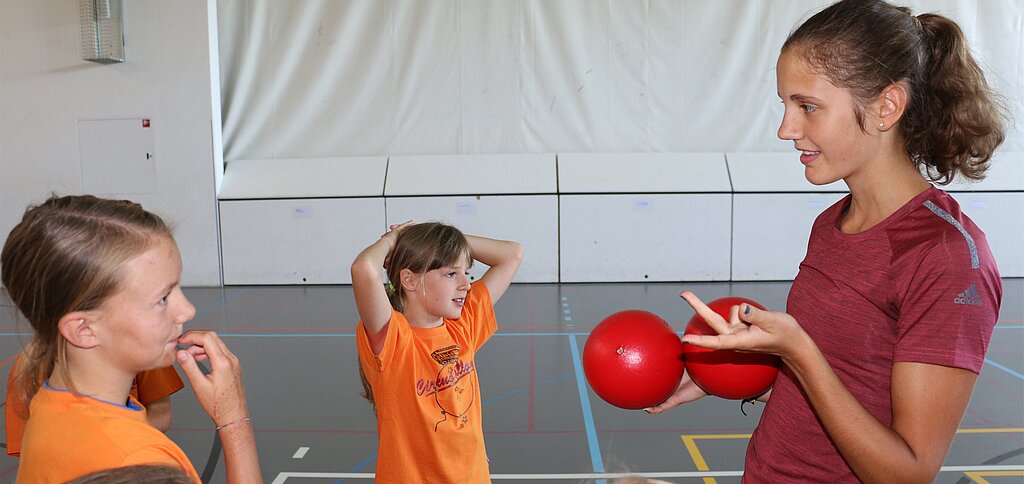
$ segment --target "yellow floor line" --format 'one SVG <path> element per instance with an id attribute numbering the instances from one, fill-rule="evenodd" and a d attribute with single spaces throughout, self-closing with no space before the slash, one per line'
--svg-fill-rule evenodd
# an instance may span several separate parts
<path id="1" fill-rule="evenodd" d="M 984 477 L 1013 477 L 1024 476 L 1024 471 L 990 471 L 988 472 L 965 472 L 964 474 L 978 484 L 992 484 Z"/>
<path id="2" fill-rule="evenodd" d="M 698 471 L 711 471 L 697 445 L 697 439 L 713 440 L 728 439 L 749 439 L 752 434 L 693 434 L 689 435 L 681 435 L 681 439 Z M 965 475 L 973 480 L 978 484 L 991 484 L 983 477 L 1004 476 L 1023 476 L 1024 472 L 1014 471 L 986 471 L 984 472 L 965 472 Z M 970 428 L 966 429 L 957 429 L 956 434 L 1018 433 L 1024 433 L 1024 428 Z M 704 484 L 718 484 L 714 477 L 703 477 Z"/>

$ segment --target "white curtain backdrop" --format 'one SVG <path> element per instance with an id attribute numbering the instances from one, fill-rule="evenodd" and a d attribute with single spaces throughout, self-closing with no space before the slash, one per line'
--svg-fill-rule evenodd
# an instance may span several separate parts
<path id="1" fill-rule="evenodd" d="M 795 26 L 830 2 L 823 0 L 218 0 L 225 160 L 380 155 L 563 152 L 638 152 L 775 151 L 792 149 L 774 135 L 783 110 L 776 95 L 774 66 L 780 45 Z M 1024 150 L 1024 0 L 921 0 L 904 2 L 916 12 L 937 11 L 959 21 L 994 86 L 1004 95 L 1013 115 L 1005 150 Z"/>

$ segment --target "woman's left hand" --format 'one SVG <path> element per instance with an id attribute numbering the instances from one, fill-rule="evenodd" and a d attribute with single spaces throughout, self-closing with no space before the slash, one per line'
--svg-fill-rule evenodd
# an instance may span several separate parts
<path id="1" fill-rule="evenodd" d="M 728 321 L 712 310 L 692 292 L 684 291 L 680 295 L 719 335 L 702 335 L 688 334 L 683 336 L 683 342 L 713 349 L 724 349 L 774 354 L 786 358 L 806 334 L 795 319 L 787 313 L 775 311 L 762 310 L 745 303 L 731 308 Z"/>

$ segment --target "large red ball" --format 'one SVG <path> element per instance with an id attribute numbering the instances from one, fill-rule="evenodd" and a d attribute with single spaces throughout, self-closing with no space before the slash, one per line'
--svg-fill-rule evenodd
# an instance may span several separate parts
<path id="1" fill-rule="evenodd" d="M 642 409 L 659 404 L 666 400 L 678 386 L 684 371 L 683 346 L 678 335 L 662 318 L 650 312 L 639 310 L 626 310 L 611 314 L 596 326 L 586 341 L 583 353 L 583 365 L 586 378 L 597 395 L 612 405 L 626 409 Z"/>
<path id="2" fill-rule="evenodd" d="M 728 399 L 746 399 L 758 396 L 771 388 L 777 376 L 780 359 L 774 355 L 738 352 L 730 350 L 714 350 L 692 345 L 684 345 L 687 371 L 696 384 L 709 394 Z M 712 310 L 728 320 L 731 307 L 745 303 L 760 309 L 766 309 L 756 301 L 740 297 L 725 297 L 713 301 L 707 304 Z M 699 314 L 695 314 L 689 322 L 685 334 L 716 335 L 716 331 L 709 326 Z"/>

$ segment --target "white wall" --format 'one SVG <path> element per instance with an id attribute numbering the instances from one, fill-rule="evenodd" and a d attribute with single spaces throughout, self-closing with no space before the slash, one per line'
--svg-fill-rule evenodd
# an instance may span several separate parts
<path id="1" fill-rule="evenodd" d="M 673 152 L 792 152 L 792 143 L 776 139 L 783 108 L 777 97 L 775 64 L 782 42 L 798 24 L 834 0 L 671 0 L 667 1 L 591 0 L 336 0 L 332 1 L 218 0 L 223 82 L 225 160 L 439 154 Z M 1024 149 L 1024 3 L 1020 0 L 895 0 L 919 13 L 937 11 L 959 22 L 994 88 L 1003 94 L 1018 123 L 1007 126 L 1006 150 Z"/>
<path id="2" fill-rule="evenodd" d="M 157 181 L 152 193 L 129 196 L 174 223 L 185 262 L 184 284 L 211 285 L 220 283 L 216 189 L 220 178 L 219 99 L 210 87 L 219 85 L 211 59 L 219 50 L 211 42 L 209 21 L 218 4 L 232 7 L 246 2 L 225 0 L 124 0 L 127 62 L 108 66 L 80 60 L 78 2 L 73 0 L 0 0 L 0 234 L 5 235 L 20 217 L 26 205 L 39 202 L 50 193 L 79 193 L 84 190 L 77 134 L 78 119 L 136 117 L 151 118 Z M 417 144 L 416 130 L 447 129 L 446 112 L 435 103 L 450 102 L 438 65 L 417 61 L 416 67 L 435 73 L 434 82 L 417 84 L 409 111 L 417 115 L 390 126 L 375 103 L 331 106 L 314 135 L 344 139 L 362 125 L 389 128 L 364 140 L 352 139 L 350 155 L 364 155 L 383 146 L 385 155 L 406 153 L 529 152 L 539 144 L 525 142 L 521 131 L 509 135 L 508 129 L 558 134 L 552 145 L 606 153 L 613 147 L 643 151 L 736 149 L 791 152 L 789 145 L 773 139 L 779 106 L 773 99 L 772 55 L 753 62 L 757 87 L 720 91 L 708 88 L 714 77 L 694 79 L 692 73 L 672 71 L 656 82 L 677 86 L 668 102 L 671 106 L 689 106 L 682 96 L 694 95 L 708 106 L 684 110 L 699 127 L 693 131 L 655 116 L 646 118 L 659 132 L 676 133 L 683 144 L 648 144 L 646 130 L 614 128 L 607 123 L 630 121 L 618 116 L 601 118 L 605 124 L 575 123 L 576 115 L 562 111 L 543 117 L 551 105 L 548 95 L 558 91 L 587 101 L 601 82 L 582 88 L 566 79 L 543 76 L 552 85 L 523 87 L 529 109 L 513 109 L 477 91 L 456 104 L 454 113 L 469 114 L 459 128 L 464 133 Z M 520 22 L 527 32 L 558 39 L 561 27 L 582 23 L 614 36 L 561 47 L 581 49 L 584 59 L 603 59 L 606 75 L 629 80 L 637 68 L 636 56 L 612 61 L 606 56 L 632 52 L 636 45 L 609 43 L 609 39 L 637 39 L 622 25 L 633 25 L 615 13 L 638 3 L 572 3 L 492 0 L 488 2 L 388 3 L 406 9 L 399 13 L 402 27 L 421 26 L 416 9 L 444 13 L 453 6 L 493 21 L 457 35 L 469 47 L 458 54 L 470 75 L 467 85 L 501 87 L 514 82 L 503 74 L 517 62 L 471 42 L 490 32 L 507 33 L 503 22 Z M 1016 118 L 1005 149 L 1021 151 L 1024 83 L 1020 0 L 916 0 L 908 2 L 917 10 L 940 10 L 962 23 L 993 84 L 1003 91 Z M 723 38 L 708 36 L 714 45 L 749 46 L 763 38 L 742 27 L 752 25 L 778 42 L 800 19 L 800 13 L 819 8 L 826 0 L 787 2 L 783 10 L 757 2 L 734 0 L 724 5 L 755 9 L 741 18 L 719 17 L 736 23 L 720 27 L 693 14 L 685 25 L 650 31 L 644 48 L 689 60 L 718 74 L 730 74 L 711 51 L 690 48 L 679 39 L 699 38 L 702 31 L 720 31 Z M 623 113 L 627 107 L 646 108 L 618 95 L 631 86 L 605 83 L 595 113 Z M 309 15 L 311 6 L 341 5 L 335 8 L 380 8 L 378 1 L 275 2 L 273 8 L 300 7 L 292 16 Z M 320 34 L 307 40 L 316 48 L 335 47 L 341 55 L 366 47 Z M 436 44 L 406 43 L 389 63 L 441 51 Z M 700 0 L 654 3 L 653 14 L 665 9 L 696 12 L 715 3 Z M 329 88 L 338 93 L 350 93 L 367 72 L 344 70 L 353 79 Z M 567 14 L 593 4 L 598 18 L 578 18 Z M 276 104 L 279 98 L 255 87 L 251 97 Z M 240 129 L 250 126 L 226 108 L 230 124 Z M 358 36 L 368 26 L 358 25 L 335 33 Z M 536 51 L 524 55 L 531 69 L 539 69 Z M 530 18 L 508 20 L 503 13 L 530 12 Z M 560 103 L 590 114 L 589 104 Z M 345 133 L 331 133 L 325 125 L 351 127 Z M 374 86 L 388 107 L 388 90 Z M 379 57 L 370 68 L 390 69 Z M 670 17 L 654 16 L 653 24 L 660 25 Z M 455 32 L 438 32 L 447 42 Z M 703 146 L 716 134 L 717 146 Z M 225 77 L 245 72 L 227 69 Z M 755 109 L 740 117 L 737 109 Z M 748 51 L 731 53 L 745 59 Z M 582 64 L 575 74 L 587 74 Z M 273 119 L 288 120 L 284 112 Z M 311 46 L 303 55 L 317 53 Z M 321 148 L 312 143 L 307 151 Z"/>
<path id="3" fill-rule="evenodd" d="M 220 283 L 214 154 L 212 126 L 221 124 L 211 109 L 211 86 L 218 84 L 211 76 L 209 20 L 214 0 L 125 0 L 124 5 L 126 63 L 103 65 L 81 60 L 78 2 L 73 0 L 3 0 L 0 4 L 0 218 L 0 234 L 6 235 L 19 220 L 27 204 L 39 203 L 52 192 L 60 194 L 83 193 L 83 187 L 77 128 L 79 118 L 151 118 L 157 187 L 149 193 L 121 195 L 143 204 L 173 224 L 184 262 L 184 285 L 216 285 Z"/>

